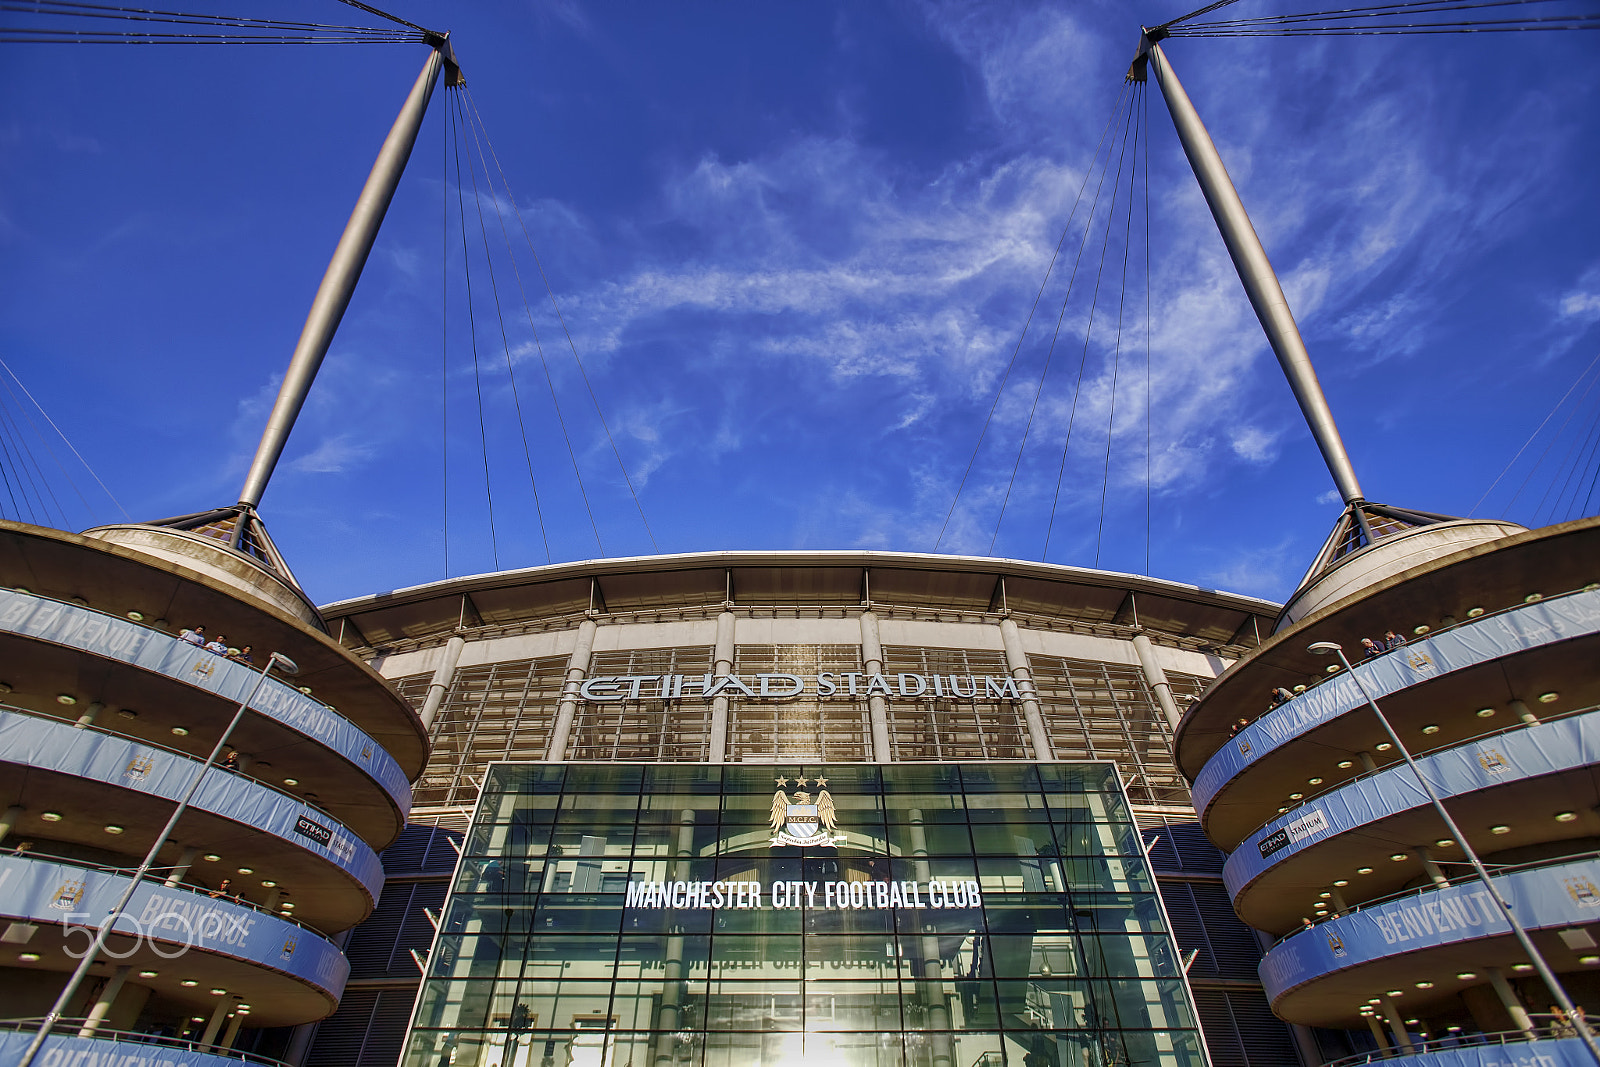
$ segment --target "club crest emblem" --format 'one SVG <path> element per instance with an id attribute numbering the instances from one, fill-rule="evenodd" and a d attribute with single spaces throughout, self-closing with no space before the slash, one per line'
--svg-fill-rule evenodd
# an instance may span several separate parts
<path id="1" fill-rule="evenodd" d="M 139 781 L 145 779 L 153 768 L 153 758 L 149 756 L 135 756 L 128 764 L 125 769 L 124 776 L 133 781 Z"/>
<path id="2" fill-rule="evenodd" d="M 71 879 L 58 886 L 49 904 L 51 908 L 67 911 L 73 911 L 81 904 L 86 893 L 84 880 L 79 879 Z"/>
<path id="3" fill-rule="evenodd" d="M 1600 890 L 1590 878 L 1579 876 L 1565 879 L 1565 885 L 1569 894 L 1574 901 L 1581 906 L 1590 907 L 1600 905 Z"/>
<path id="4" fill-rule="evenodd" d="M 1330 931 L 1327 936 L 1329 947 L 1335 957 L 1343 957 L 1347 955 L 1347 950 L 1343 941 L 1336 933 Z"/>
<path id="5" fill-rule="evenodd" d="M 836 825 L 836 811 L 833 799 L 826 789 L 827 779 L 799 777 L 793 780 L 798 789 L 791 795 L 784 791 L 791 779 L 780 777 L 775 780 L 778 788 L 774 795 L 770 815 L 770 825 L 774 834 L 770 844 L 806 847 L 831 846 L 846 841 L 845 835 L 832 833 Z M 818 789 L 815 794 L 805 791 L 809 783 Z"/>

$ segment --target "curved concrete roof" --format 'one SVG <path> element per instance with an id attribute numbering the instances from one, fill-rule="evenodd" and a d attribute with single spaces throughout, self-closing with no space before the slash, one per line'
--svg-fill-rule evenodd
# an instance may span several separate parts
<path id="1" fill-rule="evenodd" d="M 868 600 L 878 604 L 967 612 L 1010 612 L 1079 622 L 1132 625 L 1190 638 L 1217 648 L 1247 649 L 1268 633 L 1279 606 L 1264 600 L 1150 577 L 1083 568 L 984 557 L 869 551 L 723 551 L 581 561 L 462 577 L 338 602 L 320 608 L 332 631 L 350 648 L 377 649 L 398 641 L 442 640 L 459 627 L 506 625 L 596 611 L 607 614 L 659 611 L 732 602 L 735 606 L 858 606 Z"/>

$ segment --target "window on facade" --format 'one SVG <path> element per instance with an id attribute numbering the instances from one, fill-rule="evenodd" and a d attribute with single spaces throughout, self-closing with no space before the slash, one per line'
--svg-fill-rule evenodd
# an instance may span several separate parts
<path id="1" fill-rule="evenodd" d="M 865 699 L 850 697 L 842 692 L 833 697 L 774 701 L 733 701 L 730 706 L 728 756 L 730 763 L 801 759 L 837 762 L 869 761 L 871 757 L 870 726 Z M 827 671 L 837 674 L 862 670 L 858 645 L 739 645 L 736 650 L 735 673 L 748 677 L 763 673 L 788 673 L 808 680 Z"/>
<path id="2" fill-rule="evenodd" d="M 941 696 L 930 693 L 917 700 L 898 698 L 890 702 L 887 711 L 892 754 L 895 761 L 1001 760 L 1033 758 L 1020 702 L 1008 699 L 976 699 L 987 694 L 983 678 L 1009 675 L 1003 652 L 905 647 L 884 647 L 884 672 L 891 676 L 900 673 L 943 676 L 955 694 Z"/>
<path id="3" fill-rule="evenodd" d="M 618 761 L 639 760 L 673 762 L 706 760 L 710 753 L 710 713 L 706 701 L 697 697 L 681 700 L 651 699 L 643 694 L 640 699 L 615 702 L 580 702 L 566 752 L 567 758 L 578 761 Z M 712 651 L 708 646 L 599 652 L 592 657 L 589 673 L 591 677 L 635 675 L 658 676 L 673 674 L 702 675 L 712 670 Z M 641 686 L 642 694 L 650 687 Z"/>

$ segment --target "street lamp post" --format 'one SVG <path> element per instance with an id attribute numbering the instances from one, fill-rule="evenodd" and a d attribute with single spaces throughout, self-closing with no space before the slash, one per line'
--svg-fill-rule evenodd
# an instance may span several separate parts
<path id="1" fill-rule="evenodd" d="M 1308 646 L 1308 651 L 1320 655 L 1333 654 L 1338 657 L 1366 703 L 1370 707 L 1453 837 L 1460 845 L 1484 886 L 1511 928 L 1551 993 L 1584 1042 L 1596 1064 L 1600 1066 L 1600 1045 L 1581 1012 L 1577 1009 L 1545 958 L 1494 883 L 1475 849 L 1452 817 L 1401 739 L 1348 660 L 1341 645 L 1331 641 L 1317 641 Z"/>
<path id="2" fill-rule="evenodd" d="M 231 736 L 275 665 L 286 675 L 296 675 L 299 669 L 292 659 L 274 651 L 259 673 L 254 685 L 240 703 L 231 721 L 222 733 L 202 766 L 196 770 L 185 792 L 122 895 L 100 925 L 94 941 L 84 953 L 76 969 L 43 1021 L 17 1067 L 30 1067 L 56 1024 L 63 1015 L 135 892 L 153 865 L 206 775 L 228 743 Z"/>

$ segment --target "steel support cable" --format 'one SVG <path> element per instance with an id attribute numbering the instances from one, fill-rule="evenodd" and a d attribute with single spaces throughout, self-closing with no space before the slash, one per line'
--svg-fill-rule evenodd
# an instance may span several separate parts
<path id="1" fill-rule="evenodd" d="M 23 508 L 18 504 L 16 490 L 13 486 L 10 471 L 13 465 L 10 458 L 10 450 L 4 434 L 0 434 L 0 479 L 3 479 L 8 496 L 11 501 L 12 511 L 16 521 L 22 521 L 22 514 Z M 26 493 L 23 499 L 26 504 Z M 32 515 L 31 507 L 28 514 Z M 20 489 L 20 474 L 18 480 Z"/>
<path id="2" fill-rule="evenodd" d="M 17 475 L 19 485 L 23 490 L 24 500 L 28 505 L 30 521 L 42 525 L 49 525 L 53 519 L 28 463 L 34 458 L 28 448 L 6 405 L 0 402 L 0 427 L 9 443 L 8 454 L 12 456 L 13 472 Z M 27 491 L 31 487 L 34 499 L 29 500 Z M 34 510 L 33 501 L 37 501 L 38 511 Z M 42 513 L 43 523 L 38 522 Z"/>
<path id="3" fill-rule="evenodd" d="M 1120 91 L 1088 166 L 1073 206 L 1065 223 L 1040 286 L 1001 380 L 973 451 L 932 550 L 937 551 L 972 469 L 1009 377 L 1014 368 L 1020 351 L 1071 226 L 1084 192 L 1098 162 L 1099 152 L 1121 108 L 1124 93 Z"/>
<path id="4" fill-rule="evenodd" d="M 443 556 L 445 578 L 450 577 L 448 526 L 449 505 L 448 472 L 448 286 L 450 252 L 449 231 L 449 196 L 450 152 L 452 144 L 452 124 L 447 120 L 441 124 L 443 132 L 442 216 L 441 241 L 441 469 Z"/>
<path id="5" fill-rule="evenodd" d="M 1579 512 L 1579 517 L 1589 514 L 1591 505 L 1597 486 L 1600 486 L 1600 464 L 1596 464 L 1594 474 L 1591 478 L 1590 486 L 1584 500 L 1583 506 Z"/>
<path id="6" fill-rule="evenodd" d="M 495 527 L 480 368 L 476 336 L 469 253 L 466 237 L 466 226 L 464 208 L 464 192 L 461 176 L 460 160 L 461 146 L 456 105 L 451 107 L 450 116 L 452 125 L 459 219 L 460 224 L 467 303 L 467 316 L 471 343 L 486 497 L 494 568 L 499 571 L 497 536 Z M 457 96 L 450 96 L 453 105 L 457 100 Z"/>
<path id="7" fill-rule="evenodd" d="M 1559 497 L 1556 506 L 1552 511 L 1552 516 L 1558 513 L 1564 513 L 1563 521 L 1569 521 L 1575 517 L 1581 516 L 1581 511 L 1575 516 L 1574 512 L 1577 507 L 1579 495 L 1583 493 L 1582 474 L 1593 467 L 1600 475 L 1600 465 L 1595 464 L 1596 453 L 1600 448 L 1600 418 L 1596 418 L 1592 423 L 1587 441 L 1593 441 L 1588 446 L 1586 455 L 1574 466 L 1568 478 L 1568 483 L 1576 482 L 1573 486 L 1573 497 L 1564 510 L 1561 506 Z M 1566 487 L 1563 485 L 1562 496 L 1566 496 Z"/>
<path id="8" fill-rule="evenodd" d="M 1084 231 L 1054 329 L 1025 430 L 1012 471 L 990 546 L 992 552 L 1020 464 L 1023 449 L 1030 434 L 1035 412 L 1042 394 L 1043 384 L 1056 348 L 1064 318 L 1081 264 L 1083 254 L 1092 231 L 1093 221 L 1103 187 L 1104 179 L 1109 172 L 1110 149 L 1108 147 L 1106 163 L 1101 173 L 1086 221 Z M 1051 531 L 1047 529 L 1044 553 L 1047 554 Z M 1133 93 L 1128 96 L 1129 112 L 1131 116 Z M 1055 503 L 1053 498 L 1051 521 L 1053 525 Z M 1059 477 L 1058 473 L 1057 496 L 1059 492 Z M 1125 142 L 1126 126 L 1123 135 Z"/>
<path id="9" fill-rule="evenodd" d="M 605 551 L 594 511 L 587 491 L 554 383 L 552 373 L 533 317 L 531 308 L 505 223 L 496 198 L 496 208 L 503 232 L 506 236 L 507 249 L 530 331 L 538 354 L 558 424 L 562 434 L 582 500 L 601 556 L 605 557 Z M 468 102 L 471 106 L 470 118 L 475 118 L 474 137 L 482 127 L 485 142 L 493 155 L 493 148 L 474 103 L 469 97 Z M 517 208 L 504 172 L 495 156 L 496 167 L 511 204 L 520 221 L 520 212 Z"/>
<path id="10" fill-rule="evenodd" d="M 93 511 L 83 493 L 50 444 L 48 436 L 41 431 L 27 407 L 11 388 L 11 384 L 0 376 L 0 383 L 16 405 L 18 409 L 64 479 L 83 505 L 92 522 Z M 56 502 L 64 523 L 70 524 L 64 509 Z M 51 495 L 54 500 L 55 495 L 52 487 Z"/>
<path id="11" fill-rule="evenodd" d="M 0 43 L 29 44 L 42 43 L 105 44 L 151 44 L 263 45 L 404 44 L 425 43 L 419 38 L 404 38 L 386 39 L 338 37 L 323 35 L 262 37 L 245 35 L 144 33 L 108 31 L 65 31 L 37 30 L 0 26 Z"/>
<path id="12" fill-rule="evenodd" d="M 569 348 L 607 439 L 642 522 L 653 549 L 660 552 L 634 486 L 615 442 L 568 327 L 557 302 L 550 282 L 515 201 L 499 161 L 480 114 L 478 121 L 484 129 L 485 140 L 502 174 L 502 182 L 505 186 L 540 275 L 553 310 L 568 342 Z M 477 107 L 469 89 L 465 89 L 468 101 L 476 115 Z"/>
<path id="13" fill-rule="evenodd" d="M 203 14 L 62 0 L 10 0 L 0 6 L 0 10 L 41 14 L 45 13 L 132 21 L 274 29 L 350 31 L 386 35 L 399 33 L 392 29 L 344 24 L 326 24 L 301 20 L 289 20 Z M 412 27 L 420 32 L 429 32 L 420 27 Z M 367 9 L 379 14 L 375 9 Z"/>
<path id="14" fill-rule="evenodd" d="M 1061 307 L 1035 392 L 1001 508 L 991 539 L 990 550 L 992 554 L 1019 469 L 1024 449 L 1030 437 L 1037 409 L 1041 399 L 1044 385 L 1056 348 L 1062 323 L 1075 282 L 1083 250 L 1092 227 L 1092 222 L 1106 173 L 1109 169 L 1109 151 L 1106 167 L 1102 172 L 1086 223 L 1084 234 Z M 1130 93 L 1129 98 L 1129 114 L 1131 115 L 1132 97 Z M 1047 532 L 1046 551 L 1048 546 L 1048 536 Z"/>
<path id="15" fill-rule="evenodd" d="M 1099 568 L 1105 514 L 1109 483 L 1109 469 L 1113 440 L 1115 408 L 1120 368 L 1120 350 L 1125 308 L 1127 271 L 1131 248 L 1131 224 L 1133 211 L 1134 189 L 1137 180 L 1138 151 L 1136 146 L 1133 155 L 1124 237 L 1124 260 L 1121 274 L 1117 325 L 1113 353 L 1113 371 L 1108 416 L 1102 487 L 1094 566 Z M 1137 147 L 1141 124 L 1134 124 L 1133 138 Z M 1130 107 L 1130 114 L 1136 109 Z"/>
<path id="16" fill-rule="evenodd" d="M 502 308 L 499 298 L 497 277 L 493 264 L 472 155 L 469 150 L 469 173 L 473 184 L 475 204 L 480 224 L 480 231 L 499 328 L 502 336 L 503 348 L 520 433 L 541 536 L 545 549 L 548 563 L 553 561 L 543 516 L 527 438 L 526 426 L 522 411 Z M 479 162 L 483 164 L 487 185 L 489 181 L 487 165 L 483 160 L 481 144 L 478 140 L 476 127 L 472 124 L 471 116 L 463 115 L 473 136 L 473 145 L 477 147 Z M 499 214 L 498 198 L 491 194 Z M 504 221 L 501 217 L 501 228 L 504 233 Z"/>
<path id="17" fill-rule="evenodd" d="M 1600 13 L 1558 18 L 1469 22 L 1419 23 L 1396 26 L 1381 25 L 1342 27 L 1314 27 L 1256 31 L 1188 32 L 1172 35 L 1188 38 L 1243 38 L 1258 37 L 1432 35 L 1458 33 L 1530 32 L 1600 29 Z"/>
<path id="18" fill-rule="evenodd" d="M 339 2 L 396 23 L 432 36 L 437 36 L 437 33 L 378 8 L 357 0 L 339 0 Z"/>
<path id="19" fill-rule="evenodd" d="M 1600 354 L 1597 354 L 1578 376 L 1514 455 L 1480 498 L 1469 513 L 1469 517 L 1474 516 L 1490 494 L 1545 426 L 1571 395 L 1600 360 Z"/>
<path id="20" fill-rule="evenodd" d="M 1186 33 L 1193 29 L 1250 28 L 1272 25 L 1286 25 L 1320 20 L 1331 21 L 1365 18 L 1379 18 L 1392 15 L 1427 14 L 1498 7 L 1513 7 L 1539 3 L 1571 2 L 1568 0 L 1395 0 L 1395 2 L 1311 12 L 1254 16 L 1238 19 L 1225 19 L 1184 27 L 1181 32 Z"/>
<path id="21" fill-rule="evenodd" d="M 1045 563 L 1059 501 L 1059 494 L 1076 417 L 1098 303 L 1098 296 L 1103 276 L 1104 259 L 1109 245 L 1109 232 L 1115 209 L 1123 163 L 1125 158 L 1127 137 L 1125 129 L 1123 137 L 1123 147 L 1119 157 L 1117 177 L 1113 184 L 1113 200 L 1108 210 L 1102 241 L 1102 248 L 1096 271 L 1096 278 L 1084 334 L 1084 343 L 1074 387 L 1069 417 L 1047 531 L 1044 553 L 1040 560 Z"/>
<path id="22" fill-rule="evenodd" d="M 1151 361 L 1152 287 L 1149 194 L 1149 152 L 1148 107 L 1149 95 L 1142 84 L 1139 96 L 1142 109 L 1143 143 L 1145 159 L 1144 178 L 1144 204 L 1146 288 L 1145 403 L 1144 407 L 1145 429 L 1145 479 L 1146 575 L 1151 574 L 1152 528 L 1152 473 L 1151 452 L 1152 434 L 1151 411 Z"/>
<path id="23" fill-rule="evenodd" d="M 228 33 L 187 33 L 175 31 L 80 30 L 49 26 L 0 26 L 0 33 L 21 35 L 3 38 L 13 42 L 56 43 L 423 43 L 441 36 L 419 28 L 417 32 L 354 25 L 216 15 L 49 0 L 13 1 L 0 4 L 0 11 L 10 13 L 153 24 L 224 28 L 246 32 Z"/>
<path id="24" fill-rule="evenodd" d="M 1544 506 L 1563 470 L 1567 471 L 1567 477 L 1562 482 L 1561 488 L 1556 494 L 1555 502 L 1545 522 L 1554 521 L 1554 517 L 1559 508 L 1561 499 L 1565 496 L 1567 487 L 1581 464 L 1576 457 L 1588 447 L 1590 438 L 1599 424 L 1592 420 L 1588 431 L 1583 436 L 1580 442 L 1575 435 L 1574 441 L 1551 477 L 1551 482 L 1546 488 L 1534 513 L 1535 522 L 1544 511 Z M 1580 400 L 1567 420 L 1568 424 L 1580 413 L 1583 400 L 1593 388 L 1595 383 L 1591 383 L 1590 388 Z"/>
<path id="25" fill-rule="evenodd" d="M 131 520 L 131 515 L 121 504 L 88 462 L 19 378 L 4 360 L 0 358 L 0 367 L 9 375 L 16 385 L 40 413 L 45 420 L 99 485 L 116 507 Z"/>
<path id="26" fill-rule="evenodd" d="M 1522 481 L 1508 506 L 1508 510 L 1512 507 L 1550 452 L 1556 442 L 1560 440 L 1570 422 L 1590 393 L 1600 381 L 1600 376 L 1597 376 L 1585 389 L 1569 414 L 1554 434 L 1539 457 Z"/>

